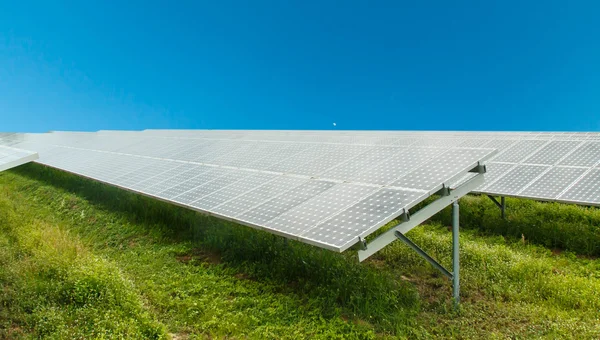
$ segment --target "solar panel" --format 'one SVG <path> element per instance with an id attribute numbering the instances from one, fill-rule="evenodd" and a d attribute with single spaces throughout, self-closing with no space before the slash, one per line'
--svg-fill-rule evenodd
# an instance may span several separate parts
<path id="1" fill-rule="evenodd" d="M 35 160 L 38 159 L 38 154 L 35 152 L 0 145 L 0 172 Z"/>
<path id="2" fill-rule="evenodd" d="M 56 132 L 43 135 L 24 135 L 18 144 L 31 149 L 42 149 L 40 163 L 251 226 L 335 251 L 344 251 L 388 222 L 475 168 L 495 153 L 494 149 L 459 147 L 463 140 L 456 139 L 451 142 L 437 136 L 428 139 L 413 135 L 399 137 L 392 133 L 337 134 L 279 131 L 192 131 L 178 132 L 159 131 L 155 132 L 111 132 L 89 133 Z"/>
<path id="3" fill-rule="evenodd" d="M 375 183 L 385 185 L 389 180 L 403 173 L 403 167 L 411 155 L 405 156 L 406 150 L 399 151 L 393 146 L 402 145 L 414 147 L 437 147 L 432 151 L 419 152 L 416 157 L 428 152 L 434 153 L 457 146 L 463 148 L 486 148 L 497 149 L 498 153 L 487 162 L 487 171 L 484 184 L 474 192 L 485 194 L 531 198 L 541 200 L 590 205 L 600 205 L 600 198 L 593 195 L 580 195 L 575 197 L 575 192 L 563 192 L 568 188 L 581 188 L 580 180 L 588 186 L 587 177 L 583 177 L 581 172 L 594 173 L 591 169 L 600 164 L 600 133 L 522 132 L 466 132 L 444 131 L 264 131 L 263 139 L 283 141 L 293 139 L 300 139 L 291 135 L 302 135 L 301 140 L 336 144 L 356 144 L 377 147 L 353 161 L 339 164 L 321 174 L 322 178 L 339 179 L 349 179 L 353 181 Z M 138 135 L 153 136 L 206 139 L 221 138 L 232 134 L 238 140 L 250 139 L 251 132 L 243 131 L 166 130 L 144 130 Z M 475 175 L 467 174 L 453 182 L 458 185 Z M 419 181 L 408 177 L 398 181 Z M 418 163 L 418 158 L 412 161 Z"/>
<path id="4" fill-rule="evenodd" d="M 559 196 L 560 200 L 569 201 L 575 203 L 600 202 L 600 168 L 593 168 L 588 171 L 579 179 L 566 189 L 564 193 Z"/>
<path id="5" fill-rule="evenodd" d="M 486 183 L 475 192 L 505 196 L 526 197 L 549 201 L 570 202 L 559 189 L 574 186 L 579 179 L 579 169 L 590 170 L 600 162 L 600 133 L 493 132 L 413 131 L 260 131 L 258 135 L 253 131 L 159 130 L 146 130 L 137 132 L 103 131 L 95 134 L 60 132 L 52 133 L 52 142 L 57 144 L 78 142 L 78 146 L 84 148 L 91 144 L 97 150 L 111 151 L 150 157 L 174 159 L 202 164 L 207 163 L 228 167 L 254 169 L 264 171 L 283 172 L 297 170 L 304 175 L 337 181 L 346 180 L 384 185 L 404 172 L 403 165 L 411 162 L 410 155 L 405 157 L 406 150 L 398 147 L 403 146 L 430 148 L 432 150 L 419 150 L 417 157 L 427 154 L 439 155 L 442 150 L 457 146 L 461 148 L 489 148 L 499 150 L 498 154 L 487 162 Z M 23 134 L 1 134 L 0 144 L 9 145 L 20 144 L 22 149 L 39 150 L 43 155 L 44 160 L 59 156 L 66 151 L 48 143 L 47 135 L 28 134 L 25 142 Z M 507 172 L 519 165 L 537 165 L 549 167 L 526 183 L 524 179 L 518 180 Z M 577 204 L 600 205 L 600 201 L 591 196 Z M 357 147 L 358 151 L 343 155 L 335 150 L 340 150 L 350 146 Z M 315 144 L 328 151 L 313 159 Z M 494 186 L 494 191 L 485 191 L 490 185 L 506 175 L 506 179 Z M 467 175 L 454 182 L 459 184 L 474 175 Z M 45 142 L 32 144 L 32 139 L 39 139 L 43 137 Z M 227 141 L 217 149 L 212 146 Z M 562 173 L 556 179 L 551 175 Z M 190 140 L 196 141 L 191 146 Z"/>

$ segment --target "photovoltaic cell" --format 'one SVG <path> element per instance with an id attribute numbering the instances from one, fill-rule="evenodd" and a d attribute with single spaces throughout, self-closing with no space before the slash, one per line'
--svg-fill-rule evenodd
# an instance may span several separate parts
<path id="1" fill-rule="evenodd" d="M 578 145 L 582 143 L 578 141 L 552 141 L 541 149 L 528 158 L 523 162 L 528 163 L 546 165 L 552 165 L 558 162 L 562 158 L 574 150 L 575 150 Z"/>
<path id="2" fill-rule="evenodd" d="M 586 170 L 582 168 L 558 167 L 554 167 L 518 194 L 522 196 L 539 198 L 556 197 L 571 184 L 581 176 Z"/>
<path id="3" fill-rule="evenodd" d="M 299 177 L 282 176 L 266 183 L 255 189 L 233 198 L 215 207 L 213 212 L 229 217 L 235 217 L 265 202 L 270 199 L 309 181 L 308 179 Z"/>
<path id="4" fill-rule="evenodd" d="M 438 157 L 432 159 L 393 183 L 392 186 L 424 190 L 430 190 L 437 191 L 445 181 L 457 174 L 463 174 L 470 169 L 477 165 L 477 162 L 473 162 L 473 159 L 481 159 L 482 155 L 488 154 L 491 151 L 487 149 L 466 149 L 462 150 L 452 149 L 445 152 Z"/>
<path id="5" fill-rule="evenodd" d="M 137 191 L 144 192 L 150 192 L 147 189 L 159 184 L 172 178 L 186 173 L 191 170 L 199 168 L 198 166 L 193 164 L 186 163 L 166 162 L 169 164 L 174 166 L 174 167 L 165 171 L 160 172 L 153 176 L 150 176 L 137 182 L 131 184 L 131 188 Z M 165 189 L 154 188 L 156 189 L 151 189 L 155 192 L 159 192 Z"/>
<path id="6" fill-rule="evenodd" d="M 324 181 L 308 181 L 308 182 L 293 189 L 285 192 L 246 212 L 238 217 L 242 221 L 250 222 L 254 224 L 265 225 L 269 221 L 289 210 L 332 187 L 335 183 Z"/>
<path id="7" fill-rule="evenodd" d="M 379 189 L 374 187 L 343 183 L 335 185 L 321 194 L 313 197 L 310 199 L 280 215 L 274 219 L 269 221 L 265 225 L 268 227 L 283 233 L 291 235 L 298 235 L 316 226 L 320 223 L 337 214 L 371 194 Z"/>
<path id="8" fill-rule="evenodd" d="M 560 197 L 561 200 L 576 202 L 590 202 L 600 204 L 600 169 L 592 169 L 586 174 L 564 193 Z"/>
<path id="9" fill-rule="evenodd" d="M 485 192 L 494 194 L 497 193 L 507 193 L 511 195 L 516 195 L 529 183 L 534 180 L 537 176 L 541 175 L 544 171 L 549 169 L 549 166 L 531 165 L 518 165 L 512 169 L 501 177 L 495 182 L 484 188 Z"/>
<path id="10" fill-rule="evenodd" d="M 192 202 L 196 202 L 204 197 L 213 193 L 225 187 L 235 183 L 248 176 L 250 173 L 236 170 L 225 170 L 222 174 L 213 179 L 209 179 L 204 181 L 200 184 L 193 183 L 194 186 L 189 190 L 173 198 L 174 201 L 187 205 L 191 205 Z"/>
<path id="11" fill-rule="evenodd" d="M 275 144 L 269 143 L 268 152 L 260 157 L 258 157 L 253 161 L 250 162 L 246 167 L 260 170 L 264 170 L 268 169 L 281 162 L 291 157 L 296 157 L 296 155 L 303 153 L 307 150 L 313 148 L 315 145 L 307 144 L 276 143 Z"/>
<path id="12" fill-rule="evenodd" d="M 166 199 L 173 199 L 174 197 L 183 196 L 183 198 L 180 198 L 179 202 L 192 202 L 199 198 L 194 193 L 190 191 L 207 183 L 219 177 L 228 175 L 231 170 L 211 167 L 204 171 L 201 171 L 178 183 L 158 193 L 162 197 Z"/>
<path id="13" fill-rule="evenodd" d="M 581 146 L 572 154 L 558 163 L 561 165 L 574 166 L 589 167 L 593 166 L 600 161 L 600 142 L 586 142 Z"/>
<path id="14" fill-rule="evenodd" d="M 170 177 L 166 178 L 161 181 L 154 181 L 153 185 L 149 186 L 144 189 L 144 192 L 151 195 L 155 195 L 179 185 L 187 181 L 208 171 L 212 170 L 211 167 L 196 165 L 185 171 L 178 173 L 174 174 Z"/>
<path id="15" fill-rule="evenodd" d="M 540 140 L 525 140 L 521 141 L 510 147 L 500 154 L 492 159 L 495 162 L 507 162 L 516 163 L 520 162 L 529 156 L 548 142 Z"/>
<path id="16" fill-rule="evenodd" d="M 362 154 L 368 152 L 374 148 L 370 147 L 358 145 L 354 146 L 350 145 L 351 146 L 337 146 L 330 152 L 312 161 L 306 163 L 294 169 L 293 172 L 299 174 L 310 176 L 314 176 L 324 172 L 339 164 L 346 162 L 346 161 L 351 162 L 357 157 L 362 157 Z"/>
<path id="17" fill-rule="evenodd" d="M 279 162 L 268 168 L 268 170 L 276 172 L 287 173 L 296 173 L 295 170 L 303 166 L 307 163 L 311 162 L 318 158 L 326 156 L 330 156 L 336 152 L 336 145 L 320 144 L 306 150 L 296 154 Z"/>
<path id="18" fill-rule="evenodd" d="M 394 159 L 394 156 L 402 151 L 402 149 L 398 147 L 377 147 L 356 158 L 351 161 L 346 161 L 330 169 L 319 175 L 319 177 L 333 179 L 344 180 L 355 177 L 353 175 L 360 173 L 371 167 L 375 164 L 381 163 L 382 168 L 389 165 L 383 163 L 387 160 Z M 375 170 L 371 170 L 371 174 L 377 171 Z"/>
<path id="19" fill-rule="evenodd" d="M 412 148 L 402 150 L 389 159 L 381 161 L 373 166 L 366 169 L 351 177 L 349 181 L 357 182 L 372 183 L 385 185 L 406 174 L 416 167 L 433 158 L 442 154 L 447 149 L 437 148 L 422 148 L 410 147 Z"/>
<path id="20" fill-rule="evenodd" d="M 380 226 L 402 213 L 404 208 L 412 205 L 428 195 L 424 193 L 411 191 L 406 191 L 391 189 L 382 189 L 374 194 L 352 206 L 341 213 L 322 223 L 311 229 L 301 236 L 314 241 L 342 248 L 352 240 L 356 239 L 360 236 L 368 235 L 376 226 Z"/>
<path id="21" fill-rule="evenodd" d="M 277 177 L 277 175 L 264 173 L 255 173 L 236 182 L 222 188 L 209 195 L 191 203 L 190 205 L 199 209 L 205 210 L 209 210 L 229 200 L 234 197 L 237 197 L 243 194 L 259 187 L 264 184 L 269 182 Z"/>

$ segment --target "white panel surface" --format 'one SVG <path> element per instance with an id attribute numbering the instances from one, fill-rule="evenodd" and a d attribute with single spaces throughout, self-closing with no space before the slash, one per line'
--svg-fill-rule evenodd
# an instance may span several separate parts
<path id="1" fill-rule="evenodd" d="M 485 142 L 469 143 L 461 134 L 411 133 L 398 135 L 390 132 L 334 133 L 311 131 L 171 131 L 115 132 L 104 131 L 97 133 L 56 132 L 49 134 L 27 134 L 2 138 L 32 149 L 43 150 L 41 163 L 87 177 L 272 232 L 337 251 L 346 249 L 403 211 L 410 208 L 454 179 L 462 176 L 495 153 L 495 149 L 480 149 L 458 145 L 479 145 Z M 338 228 L 325 236 L 322 230 L 332 230 Z"/>
<path id="2" fill-rule="evenodd" d="M 0 171 L 8 170 L 9 169 L 38 159 L 38 153 L 27 150 L 23 150 L 7 146 L 0 145 Z M 8 140 L 10 136 L 8 134 L 4 137 Z"/>

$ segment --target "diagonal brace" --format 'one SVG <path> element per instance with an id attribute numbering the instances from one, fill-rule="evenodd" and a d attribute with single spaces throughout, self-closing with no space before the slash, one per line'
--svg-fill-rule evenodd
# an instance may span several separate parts
<path id="1" fill-rule="evenodd" d="M 399 231 L 395 231 L 395 236 L 415 251 L 432 265 L 436 268 L 446 276 L 451 279 L 453 279 L 454 275 L 439 263 L 423 250 L 408 238 Z"/>
<path id="2" fill-rule="evenodd" d="M 487 195 L 487 196 L 501 211 L 501 216 L 504 220 L 505 216 L 505 212 L 506 206 L 505 197 L 501 195 L 501 199 L 500 203 L 496 198 L 490 195 Z"/>
<path id="3" fill-rule="evenodd" d="M 483 183 L 484 179 L 483 175 L 480 174 L 470 179 L 463 184 L 451 191 L 448 196 L 443 196 L 421 209 L 414 214 L 410 216 L 410 219 L 406 220 L 380 235 L 369 243 L 367 244 L 365 248 L 358 251 L 359 262 L 363 261 L 385 247 L 389 244 L 397 239 L 395 232 L 398 231 L 404 234 L 416 227 L 446 207 L 452 204 L 460 198 L 473 190 Z"/>

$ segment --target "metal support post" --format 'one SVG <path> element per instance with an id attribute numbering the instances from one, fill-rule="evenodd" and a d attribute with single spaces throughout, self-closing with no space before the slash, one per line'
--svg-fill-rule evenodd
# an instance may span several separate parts
<path id="1" fill-rule="evenodd" d="M 460 302 L 460 286 L 459 273 L 460 269 L 459 252 L 459 205 L 458 200 L 453 203 L 452 207 L 453 217 L 452 230 L 453 252 L 453 271 L 452 275 L 453 285 L 453 295 L 455 306 Z"/>
<path id="2" fill-rule="evenodd" d="M 478 165 L 469 172 L 477 172 L 479 175 L 473 177 L 461 185 L 452 190 L 449 189 L 444 186 L 441 190 L 437 192 L 441 197 L 422 208 L 412 215 L 406 210 L 399 216 L 401 220 L 399 224 L 384 232 L 368 244 L 362 236 L 358 238 L 359 247 L 358 252 L 358 257 L 361 262 L 385 247 L 393 241 L 398 239 L 402 241 L 410 247 L 437 269 L 452 280 L 453 286 L 453 299 L 457 307 L 460 299 L 459 294 L 460 289 L 459 284 L 459 273 L 460 269 L 459 256 L 459 207 L 458 200 L 485 182 L 483 176 L 486 170 L 484 165 Z M 452 234 L 453 247 L 452 254 L 453 273 L 449 271 L 404 235 L 409 231 L 424 222 L 432 216 L 449 205 L 453 205 Z M 491 195 L 491 199 L 495 201 Z"/>
<path id="3" fill-rule="evenodd" d="M 447 196 L 443 196 L 411 215 L 409 219 L 403 218 L 402 222 L 396 226 L 383 233 L 366 245 L 363 238 L 359 238 L 361 241 L 361 249 L 358 250 L 359 261 L 363 261 L 385 247 L 392 242 L 399 238 L 395 235 L 395 231 L 405 234 L 431 217 L 463 196 L 467 194 L 475 188 L 482 184 L 484 180 L 483 176 L 476 176 L 471 179 L 459 187 L 455 189 Z"/>
<path id="4" fill-rule="evenodd" d="M 490 195 L 487 195 L 487 196 L 501 211 L 501 216 L 503 220 L 505 217 L 506 204 L 504 195 L 503 197 L 502 195 L 501 198 L 500 202 L 494 197 Z"/>

